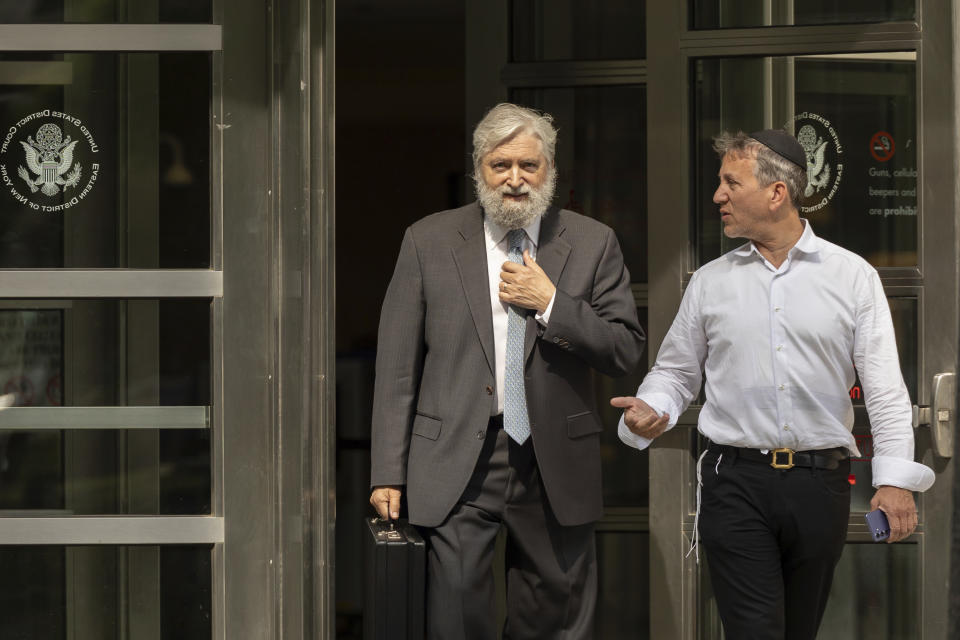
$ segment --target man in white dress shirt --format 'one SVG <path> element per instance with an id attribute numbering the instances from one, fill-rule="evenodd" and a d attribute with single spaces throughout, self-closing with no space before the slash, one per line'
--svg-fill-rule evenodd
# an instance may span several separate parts
<path id="1" fill-rule="evenodd" d="M 407 228 L 382 310 L 378 343 L 371 451 L 371 503 L 384 518 L 399 517 L 401 494 L 407 497 L 410 523 L 421 526 L 428 544 L 427 636 L 444 640 L 497 638 L 492 564 L 498 531 L 506 531 L 507 617 L 502 635 L 511 639 L 592 639 L 597 582 L 594 524 L 602 515 L 600 435 L 602 430 L 592 385 L 594 371 L 623 376 L 639 367 L 644 341 L 618 241 L 610 228 L 590 218 L 551 205 L 556 176 L 555 157 L 556 132 L 548 115 L 508 103 L 492 108 L 475 128 L 473 153 L 478 202 L 428 216 Z"/>
<path id="2" fill-rule="evenodd" d="M 807 183 L 805 149 L 785 131 L 767 130 L 749 134 L 720 134 L 713 145 L 722 161 L 714 202 L 718 204 L 725 236 L 746 238 L 749 242 L 700 268 L 692 277 L 677 315 L 636 398 L 611 398 L 612 405 L 625 409 L 618 433 L 625 443 L 642 449 L 674 424 L 699 391 L 704 374 L 706 397 L 697 428 L 711 443 L 701 459 L 699 538 L 706 550 L 717 603 L 727 639 L 814 640 L 825 607 L 835 566 L 844 546 L 850 507 L 849 454 L 859 455 L 852 433 L 853 411 L 849 391 L 859 372 L 874 441 L 872 508 L 884 510 L 891 525 L 890 543 L 911 535 L 918 521 L 912 491 L 924 491 L 934 482 L 932 470 L 915 462 L 910 402 L 900 370 L 889 307 L 877 271 L 860 257 L 816 236 L 809 221 L 800 218 L 797 205 Z"/>

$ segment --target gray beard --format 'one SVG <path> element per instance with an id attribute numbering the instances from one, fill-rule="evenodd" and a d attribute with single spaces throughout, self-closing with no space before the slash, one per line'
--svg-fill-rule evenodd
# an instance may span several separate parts
<path id="1" fill-rule="evenodd" d="M 505 230 L 521 229 L 528 226 L 535 220 L 546 212 L 553 199 L 557 180 L 556 170 L 552 168 L 546 180 L 538 190 L 527 185 L 515 191 L 504 184 L 496 188 L 489 187 L 481 178 L 475 178 L 477 197 L 484 211 L 496 225 Z M 528 193 L 529 197 L 523 201 L 517 202 L 506 200 L 502 195 Z"/>

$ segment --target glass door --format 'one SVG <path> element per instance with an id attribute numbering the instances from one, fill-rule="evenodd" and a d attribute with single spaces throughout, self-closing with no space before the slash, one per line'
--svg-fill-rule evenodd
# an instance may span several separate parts
<path id="1" fill-rule="evenodd" d="M 674 138 L 650 136 L 650 149 L 663 162 L 651 167 L 651 211 L 668 202 L 676 204 L 671 223 L 651 217 L 651 238 L 658 234 L 679 256 L 651 245 L 651 310 L 651 349 L 663 339 L 691 271 L 736 245 L 723 236 L 711 199 L 716 183 L 717 160 L 711 149 L 711 137 L 720 131 L 782 127 L 794 132 L 804 146 L 822 153 L 800 207 L 820 236 L 858 253 L 879 269 L 892 311 L 903 373 L 916 410 L 916 457 L 936 470 L 938 483 L 918 499 L 920 526 L 911 538 L 894 546 L 870 543 L 862 520 L 873 492 L 870 475 L 871 435 L 859 384 L 850 389 L 856 416 L 854 430 L 863 457 L 854 461 L 850 479 L 853 486 L 849 533 L 819 637 L 937 638 L 946 636 L 947 611 L 945 557 L 949 556 L 952 454 L 946 427 L 929 415 L 936 374 L 956 372 L 956 272 L 950 267 L 956 259 L 955 208 L 952 175 L 956 131 L 952 99 L 929 80 L 951 74 L 952 60 L 935 52 L 950 49 L 952 30 L 927 16 L 949 15 L 949 4 L 937 2 L 861 3 L 725 3 L 696 0 L 687 5 L 650 11 L 650 96 L 673 106 L 650 112 Z M 654 595 L 653 637 L 717 638 L 722 636 L 705 566 L 683 555 L 693 531 L 695 504 L 695 460 L 702 443 L 696 435 L 696 405 L 681 418 L 685 429 L 676 429 L 651 450 L 651 513 L 659 514 L 651 527 L 653 580 L 663 580 L 666 587 L 660 607 Z"/>
<path id="2" fill-rule="evenodd" d="M 224 284 L 216 260 L 212 203 L 218 178 L 211 166 L 213 55 L 221 46 L 221 28 L 212 24 L 212 3 L 67 1 L 6 3 L 0 10 L 0 264 L 0 488 L 0 612 L 6 637 L 89 639 L 119 638 L 211 638 L 214 632 L 215 564 L 224 540 L 222 509 L 218 506 L 216 393 L 219 304 Z"/>

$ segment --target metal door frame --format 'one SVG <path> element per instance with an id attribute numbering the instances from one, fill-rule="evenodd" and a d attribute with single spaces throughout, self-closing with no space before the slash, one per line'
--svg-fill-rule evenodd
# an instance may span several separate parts
<path id="1" fill-rule="evenodd" d="M 335 417 L 335 327 L 334 128 L 335 0 L 297 0 L 290 2 L 247 0 L 215 0 L 215 20 L 223 24 L 224 42 L 217 95 L 222 96 L 219 151 L 222 164 L 222 267 L 224 274 L 222 358 L 223 466 L 223 505 L 225 536 L 221 561 L 214 574 L 222 577 L 219 630 L 214 638 L 325 638 L 334 636 Z"/>

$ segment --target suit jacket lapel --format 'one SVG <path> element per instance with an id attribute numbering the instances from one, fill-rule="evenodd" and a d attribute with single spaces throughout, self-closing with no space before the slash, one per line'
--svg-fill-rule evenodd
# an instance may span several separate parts
<path id="1" fill-rule="evenodd" d="M 556 208 L 551 208 L 543 217 L 540 229 L 536 261 L 553 283 L 557 285 L 572 247 L 561 237 L 565 230 L 565 226 L 561 222 Z M 527 321 L 524 346 L 525 350 L 524 362 L 528 361 L 537 337 L 537 322 L 533 311 L 529 316 Z"/>
<path id="2" fill-rule="evenodd" d="M 474 323 L 491 372 L 495 373 L 495 357 L 492 318 L 485 238 L 483 231 L 482 213 L 478 204 L 470 209 L 458 229 L 463 240 L 461 244 L 453 248 L 453 255 Z"/>

